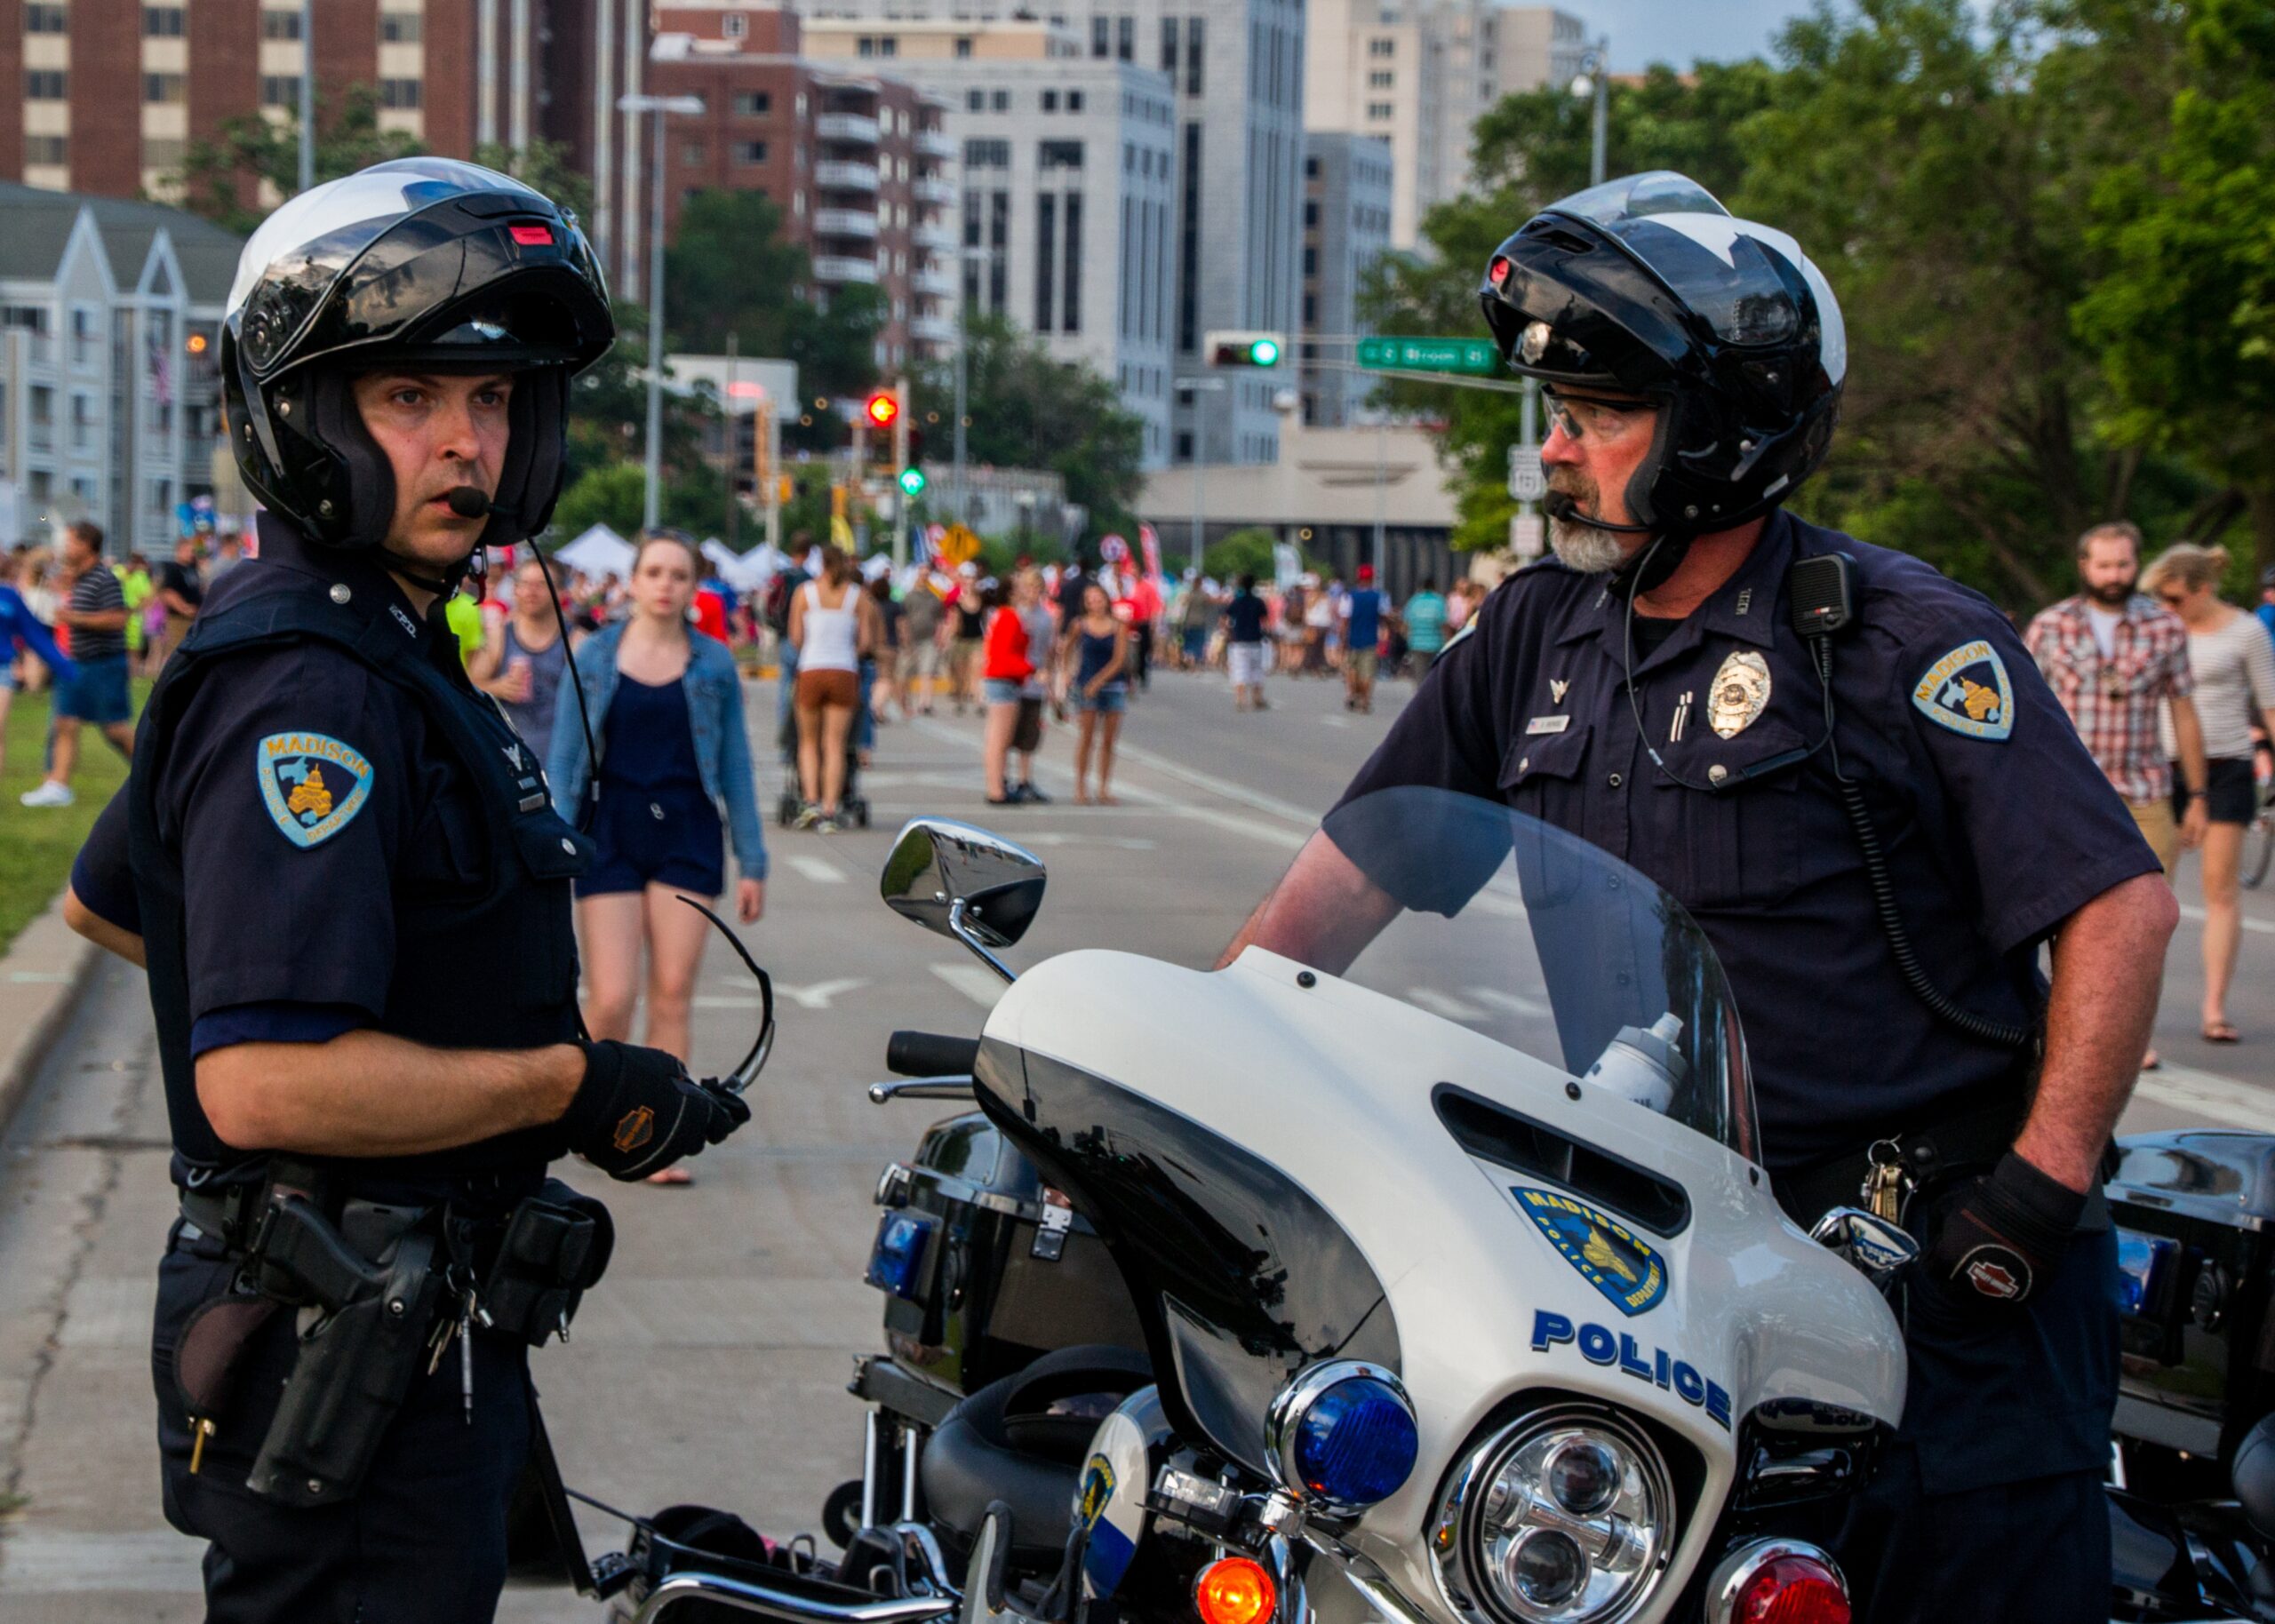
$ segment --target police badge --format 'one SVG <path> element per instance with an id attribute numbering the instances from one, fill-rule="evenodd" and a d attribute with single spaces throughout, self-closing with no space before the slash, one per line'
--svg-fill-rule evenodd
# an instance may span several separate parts
<path id="1" fill-rule="evenodd" d="M 1771 679 L 1766 662 L 1759 653 L 1750 650 L 1733 652 L 1717 672 L 1711 689 L 1708 712 L 1710 723 L 1715 734 L 1725 739 L 1735 736 L 1758 719 L 1766 707 L 1771 690 Z"/>

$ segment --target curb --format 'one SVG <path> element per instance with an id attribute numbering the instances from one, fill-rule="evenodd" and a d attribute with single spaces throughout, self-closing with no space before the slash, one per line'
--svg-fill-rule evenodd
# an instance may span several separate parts
<path id="1" fill-rule="evenodd" d="M 24 929 L 0 961 L 0 1131 L 7 1126 L 91 976 L 103 950 L 68 929 L 61 916 L 61 890 L 47 910 Z"/>

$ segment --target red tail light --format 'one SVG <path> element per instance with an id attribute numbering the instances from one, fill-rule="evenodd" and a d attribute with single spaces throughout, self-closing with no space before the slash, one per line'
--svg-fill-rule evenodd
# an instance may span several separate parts
<path id="1" fill-rule="evenodd" d="M 1731 1624 L 1851 1624 L 1850 1603 L 1837 1572 L 1827 1563 L 1808 1556 L 1791 1554 L 1778 1556 L 1756 1571 L 1739 1589 L 1730 1615 Z"/>
<path id="2" fill-rule="evenodd" d="M 551 246 L 555 241 L 550 227 L 541 225 L 513 225 L 509 228 L 513 241 L 517 244 L 526 246 Z"/>
<path id="3" fill-rule="evenodd" d="M 1497 289 L 1507 280 L 1512 264 L 1505 257 L 1497 257 L 1491 261 L 1489 270 L 1489 280 Z"/>

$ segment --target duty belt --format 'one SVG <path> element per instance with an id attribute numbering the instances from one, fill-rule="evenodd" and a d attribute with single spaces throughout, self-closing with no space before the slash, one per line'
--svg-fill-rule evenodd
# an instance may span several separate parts
<path id="1" fill-rule="evenodd" d="M 2026 1102 L 2020 1093 L 2003 1092 L 1991 1103 L 1943 1117 L 1918 1128 L 1882 1135 L 1864 1146 L 1774 1180 L 1776 1197 L 1788 1214 L 1806 1229 L 1834 1206 L 1864 1206 L 1864 1193 L 1878 1171 L 1884 1181 L 1893 1173 L 1905 1191 L 1990 1169 L 2011 1146 L 2025 1116 Z"/>

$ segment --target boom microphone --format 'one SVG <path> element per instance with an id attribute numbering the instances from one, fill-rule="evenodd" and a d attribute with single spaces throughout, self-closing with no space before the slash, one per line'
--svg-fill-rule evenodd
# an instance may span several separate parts
<path id="1" fill-rule="evenodd" d="M 480 489 L 470 485 L 460 485 L 446 493 L 444 499 L 455 515 L 467 519 L 478 519 L 495 514 L 509 518 L 516 517 L 516 510 L 497 503 Z"/>

